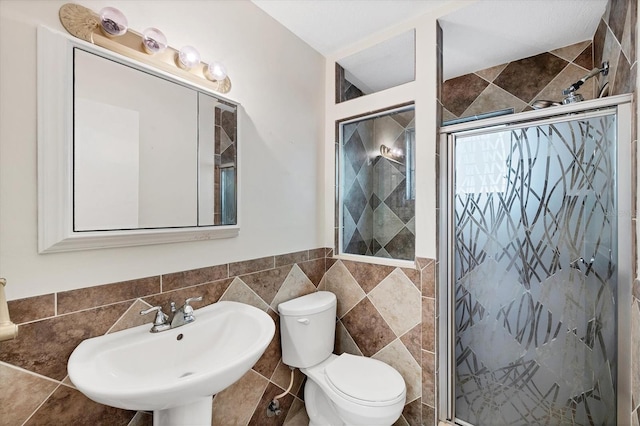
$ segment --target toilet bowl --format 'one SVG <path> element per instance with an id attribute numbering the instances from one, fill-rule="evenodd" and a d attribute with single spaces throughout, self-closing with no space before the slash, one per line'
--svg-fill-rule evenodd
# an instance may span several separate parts
<path id="1" fill-rule="evenodd" d="M 345 425 L 388 426 L 392 424 L 400 417 L 406 398 L 406 386 L 400 374 L 389 365 L 381 361 L 365 357 L 348 354 L 337 355 L 333 354 L 335 330 L 336 299 L 333 293 L 321 291 L 282 303 L 277 307 L 281 317 L 281 335 L 283 362 L 291 367 L 296 367 L 308 377 L 305 386 L 305 404 L 310 421 L 310 426 L 340 426 Z"/>

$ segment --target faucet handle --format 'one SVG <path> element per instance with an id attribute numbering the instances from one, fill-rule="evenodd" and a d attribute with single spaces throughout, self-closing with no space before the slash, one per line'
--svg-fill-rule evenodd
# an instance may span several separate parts
<path id="1" fill-rule="evenodd" d="M 195 297 L 187 298 L 185 301 L 185 306 L 191 305 L 190 304 L 190 303 L 195 301 L 199 302 L 203 300 L 203 297 L 201 296 L 197 296 L 199 297 Z"/>
<path id="2" fill-rule="evenodd" d="M 186 322 L 190 322 L 195 321 L 194 310 L 190 303 L 194 301 L 201 301 L 203 300 L 202 296 L 197 296 L 199 297 L 194 297 L 186 299 L 183 308 L 184 319 Z"/>
<path id="3" fill-rule="evenodd" d="M 140 311 L 140 315 L 145 315 L 150 313 L 156 311 L 156 316 L 154 322 L 154 326 L 160 325 L 164 325 L 168 319 L 168 316 L 162 311 L 162 307 L 160 306 L 155 306 L 148 309 Z"/>

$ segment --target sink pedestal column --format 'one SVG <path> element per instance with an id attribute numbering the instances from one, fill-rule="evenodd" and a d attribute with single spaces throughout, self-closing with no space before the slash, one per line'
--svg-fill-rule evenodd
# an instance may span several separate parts
<path id="1" fill-rule="evenodd" d="M 182 425 L 199 426 L 210 426 L 212 417 L 212 403 L 213 395 L 199 399 L 192 403 L 181 406 L 163 410 L 157 410 L 153 412 L 153 426 L 178 426 Z"/>

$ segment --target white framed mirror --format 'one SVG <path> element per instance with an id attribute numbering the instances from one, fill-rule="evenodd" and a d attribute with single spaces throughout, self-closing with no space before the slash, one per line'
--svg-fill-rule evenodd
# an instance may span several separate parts
<path id="1" fill-rule="evenodd" d="M 238 235 L 238 131 L 239 105 L 207 89 L 104 49 L 44 27 L 38 27 L 38 191 L 39 253 L 232 237 Z"/>

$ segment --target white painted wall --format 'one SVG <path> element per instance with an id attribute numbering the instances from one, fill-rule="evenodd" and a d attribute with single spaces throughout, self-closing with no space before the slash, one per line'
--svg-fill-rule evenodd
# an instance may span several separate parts
<path id="1" fill-rule="evenodd" d="M 196 46 L 205 58 L 220 59 L 227 67 L 233 86 L 229 96 L 243 105 L 241 152 L 241 231 L 237 238 L 209 241 L 37 255 L 36 127 L 36 27 L 39 23 L 64 32 L 58 20 L 58 9 L 66 0 L 22 1 L 1 0 L 0 5 L 0 171 L 0 275 L 8 280 L 6 291 L 8 300 L 118 281 L 323 246 L 319 218 L 322 171 L 319 167 L 323 135 L 324 111 L 324 58 L 248 1 L 86 1 L 79 2 L 95 11 L 107 5 L 121 9 L 128 17 L 130 27 L 140 31 L 151 26 L 161 28 L 174 48 L 189 44 Z"/>
<path id="2" fill-rule="evenodd" d="M 415 102 L 416 170 L 416 257 L 436 258 L 436 157 L 437 105 L 437 78 L 436 23 L 438 18 L 465 5 L 465 1 L 452 1 L 449 4 L 415 19 L 406 21 L 337 52 L 327 57 L 325 83 L 326 88 L 325 99 L 326 113 L 324 154 L 325 168 L 324 211 L 324 245 L 332 247 L 334 243 L 334 206 L 335 176 L 333 172 L 335 165 L 335 121 L 409 102 Z M 405 84 L 338 104 L 335 103 L 335 62 L 403 33 L 415 28 L 415 80 Z M 402 261 L 387 261 L 375 258 L 368 261 L 379 263 L 388 263 L 402 265 Z M 360 260 L 368 260 L 365 256 Z"/>

